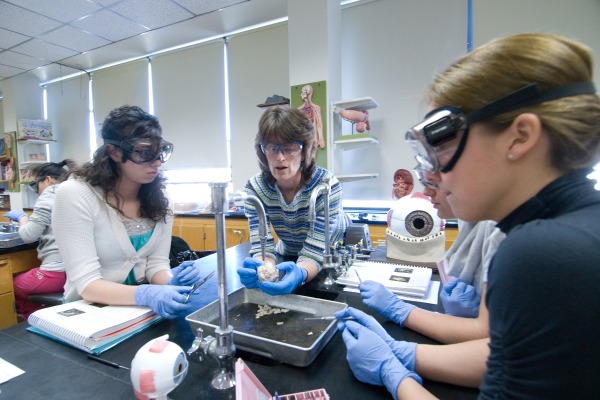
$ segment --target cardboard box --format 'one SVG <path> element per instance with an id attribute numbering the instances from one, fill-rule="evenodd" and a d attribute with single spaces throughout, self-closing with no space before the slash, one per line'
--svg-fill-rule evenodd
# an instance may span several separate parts
<path id="1" fill-rule="evenodd" d="M 47 120 L 41 120 L 19 119 L 17 122 L 17 139 L 28 139 L 49 140 L 53 140 L 52 129 L 52 125 L 51 121 Z"/>

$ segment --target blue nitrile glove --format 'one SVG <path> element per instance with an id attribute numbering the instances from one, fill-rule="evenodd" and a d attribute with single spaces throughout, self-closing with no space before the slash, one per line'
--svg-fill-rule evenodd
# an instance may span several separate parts
<path id="1" fill-rule="evenodd" d="M 183 304 L 190 289 L 190 286 L 179 286 L 163 285 L 145 284 L 137 287 L 135 293 L 135 302 L 137 305 L 150 307 L 156 314 L 168 319 L 172 319 L 177 317 L 190 308 L 190 304 Z"/>
<path id="2" fill-rule="evenodd" d="M 3 215 L 5 216 L 4 217 L 8 218 L 16 222 L 19 222 L 19 219 L 24 216 L 28 216 L 27 215 L 23 210 L 12 210 Z"/>
<path id="3" fill-rule="evenodd" d="M 277 265 L 276 266 L 278 270 L 285 271 L 285 275 L 279 282 L 258 282 L 258 287 L 266 293 L 273 296 L 275 295 L 290 294 L 305 281 L 305 269 L 292 262 L 284 262 Z"/>
<path id="4" fill-rule="evenodd" d="M 459 279 L 455 279 L 445 284 L 440 293 L 440 299 L 443 305 L 446 314 L 455 316 L 471 318 L 476 318 L 479 313 L 479 308 L 481 299 L 481 295 L 477 293 L 475 287 L 467 284 Z"/>
<path id="5" fill-rule="evenodd" d="M 397 399 L 397 388 L 403 380 L 410 377 L 422 385 L 422 380 L 417 374 L 406 369 L 398 359 L 394 356 L 389 347 L 377 334 L 366 327 L 354 321 L 346 321 L 346 329 L 343 330 L 342 336 L 347 348 L 347 360 L 356 378 L 363 382 L 375 385 L 384 385 L 392 395 L 394 399 Z"/>
<path id="6" fill-rule="evenodd" d="M 402 326 L 404 322 L 410 313 L 416 306 L 405 302 L 396 295 L 390 291 L 383 285 L 377 282 L 371 280 L 367 280 L 362 283 L 359 286 L 360 293 L 363 299 L 364 304 L 376 311 L 384 317 Z"/>
<path id="7" fill-rule="evenodd" d="M 202 275 L 199 267 L 195 263 L 196 260 L 189 260 L 185 261 L 178 266 L 170 270 L 173 275 L 167 282 L 168 285 L 181 286 L 192 286 L 202 278 Z"/>
<path id="8" fill-rule="evenodd" d="M 238 268 L 237 271 L 240 278 L 241 283 L 247 288 L 257 288 L 258 280 L 257 268 L 263 263 L 256 259 L 250 257 L 246 257 L 243 263 L 243 267 Z"/>
<path id="9" fill-rule="evenodd" d="M 338 323 L 338 329 L 342 332 L 345 328 L 346 321 L 341 319 L 347 317 L 354 317 L 357 322 L 374 332 L 383 339 L 386 344 L 390 347 L 394 354 L 408 370 L 413 371 L 415 370 L 416 355 L 416 348 L 417 344 L 412 342 L 397 341 L 387 333 L 387 331 L 371 316 L 353 307 L 349 307 L 340 311 L 339 311 L 334 314 L 336 318 L 340 319 Z"/>

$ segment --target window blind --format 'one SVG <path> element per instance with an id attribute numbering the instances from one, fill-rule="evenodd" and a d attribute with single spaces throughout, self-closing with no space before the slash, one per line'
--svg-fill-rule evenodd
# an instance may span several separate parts
<path id="1" fill-rule="evenodd" d="M 163 137 L 174 144 L 174 152 L 165 168 L 170 169 L 193 168 L 220 168 L 227 167 L 227 155 L 225 125 L 225 110 L 223 40 L 155 57 L 152 62 L 155 112 L 163 128 Z"/>
<path id="2" fill-rule="evenodd" d="M 254 140 L 257 132 L 258 122 L 265 109 L 257 108 L 257 104 L 264 103 L 267 98 L 275 94 L 289 98 L 290 87 L 289 76 L 287 22 L 271 27 L 231 37 L 229 41 L 229 73 L 231 128 L 231 144 L 233 184 L 233 190 L 241 190 L 248 179 L 260 171 L 254 149 Z"/>
<path id="3" fill-rule="evenodd" d="M 58 162 L 68 158 L 80 164 L 90 160 L 89 125 L 89 101 L 88 90 L 89 80 L 86 74 L 80 76 L 52 84 L 46 85 L 48 119 L 53 123 L 53 136 L 56 142 L 50 145 L 51 161 Z"/>
<path id="4" fill-rule="evenodd" d="M 92 74 L 92 85 L 93 101 L 95 121 L 97 126 L 102 123 L 110 111 L 123 105 L 133 105 L 138 106 L 148 112 L 149 107 L 147 59 L 143 59 L 98 71 Z M 100 129 L 97 129 L 97 146 L 103 145 L 100 139 Z"/>

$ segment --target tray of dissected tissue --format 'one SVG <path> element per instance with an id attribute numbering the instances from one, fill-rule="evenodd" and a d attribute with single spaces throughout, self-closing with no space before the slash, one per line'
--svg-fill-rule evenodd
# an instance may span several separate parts
<path id="1" fill-rule="evenodd" d="M 346 308 L 348 304 L 303 296 L 291 295 L 271 296 L 257 289 L 241 288 L 229 294 L 228 298 L 229 316 L 229 324 L 234 328 L 233 339 L 236 348 L 293 365 L 302 367 L 310 365 L 337 331 L 337 320 L 304 320 L 308 317 L 331 316 L 336 312 Z M 218 300 L 190 314 L 186 318 L 195 332 L 197 328 L 202 328 L 205 335 L 214 335 L 215 330 L 220 324 Z"/>

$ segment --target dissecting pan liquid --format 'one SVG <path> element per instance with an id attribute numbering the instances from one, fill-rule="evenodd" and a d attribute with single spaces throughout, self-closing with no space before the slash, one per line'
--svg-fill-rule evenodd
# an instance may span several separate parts
<path id="1" fill-rule="evenodd" d="M 256 316 L 259 311 L 258 304 L 252 303 L 242 303 L 232 308 L 229 313 L 229 322 L 233 327 L 235 331 L 242 332 L 252 335 L 304 348 L 310 348 L 327 328 L 332 321 L 323 321 L 317 320 L 305 321 L 304 318 L 309 317 L 314 317 L 315 314 L 291 310 L 276 314 L 261 315 L 258 319 Z M 219 317 L 209 323 L 219 326 Z"/>

